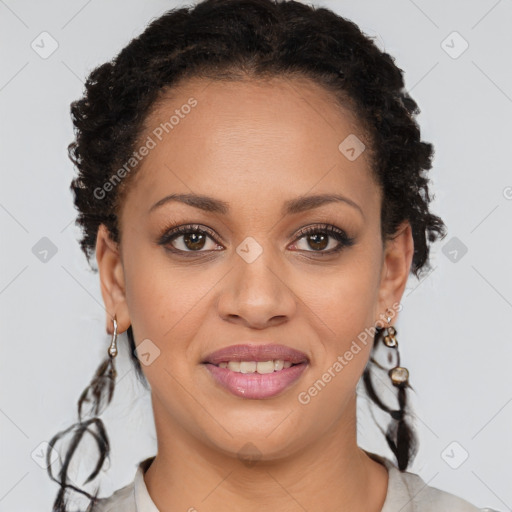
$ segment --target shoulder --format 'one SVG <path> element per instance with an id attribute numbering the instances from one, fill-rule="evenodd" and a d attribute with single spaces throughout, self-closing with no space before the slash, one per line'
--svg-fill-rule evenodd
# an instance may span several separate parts
<path id="1" fill-rule="evenodd" d="M 128 484 L 118 489 L 110 497 L 98 499 L 92 509 L 86 512 L 158 512 L 158 510 L 148 494 L 143 475 L 150 465 L 155 457 L 151 456 L 141 461 L 138 465 L 133 480 Z"/>
<path id="2" fill-rule="evenodd" d="M 98 499 L 91 512 L 136 512 L 134 493 L 134 484 L 133 482 L 117 490 L 109 497 Z"/>
<path id="3" fill-rule="evenodd" d="M 396 480 L 401 482 L 396 485 L 398 489 L 398 495 L 403 502 L 404 510 L 418 512 L 430 512 L 444 510 L 448 510 L 451 512 L 498 512 L 488 508 L 479 508 L 460 497 L 434 487 L 427 485 L 423 479 L 417 474 L 409 472 L 401 472 L 395 468 L 395 472 Z"/>
<path id="4" fill-rule="evenodd" d="M 369 456 L 384 465 L 388 471 L 388 484 L 387 495 L 381 512 L 439 512 L 443 511 L 458 512 L 499 512 L 489 508 L 479 508 L 460 497 L 428 485 L 418 474 L 407 471 L 401 471 L 386 457 L 366 451 Z"/>

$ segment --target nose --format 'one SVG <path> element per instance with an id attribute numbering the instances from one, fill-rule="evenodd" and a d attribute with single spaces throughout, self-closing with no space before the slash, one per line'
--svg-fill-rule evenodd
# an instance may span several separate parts
<path id="1" fill-rule="evenodd" d="M 225 281 L 217 304 L 219 314 L 224 320 L 241 324 L 250 328 L 261 329 L 279 325 L 290 320 L 295 313 L 297 305 L 297 299 L 288 282 L 286 273 L 280 265 L 277 258 L 266 257 L 265 250 L 253 261 L 249 262 L 236 255 L 235 266 Z"/>

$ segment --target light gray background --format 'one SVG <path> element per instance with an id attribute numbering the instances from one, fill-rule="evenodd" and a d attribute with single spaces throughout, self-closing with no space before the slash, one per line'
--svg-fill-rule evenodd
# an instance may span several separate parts
<path id="1" fill-rule="evenodd" d="M 433 271 L 420 282 L 410 277 L 397 327 L 403 364 L 409 368 L 415 392 L 412 396 L 421 448 L 411 470 L 421 475 L 428 484 L 452 492 L 479 506 L 511 511 L 512 401 L 510 322 L 512 311 L 512 265 L 511 261 L 512 175 L 510 162 L 512 98 L 511 48 L 512 3 L 508 1 L 348 1 L 324 0 L 323 4 L 355 22 L 394 58 L 405 73 L 407 88 L 422 110 L 419 119 L 424 140 L 435 143 L 436 153 L 433 171 L 434 211 L 444 219 L 449 231 L 446 239 L 435 246 L 432 256 Z M 106 353 L 109 341 L 97 274 L 91 273 L 80 250 L 69 184 L 74 172 L 66 149 L 73 136 L 68 104 L 81 95 L 84 78 L 95 66 L 110 59 L 155 17 L 182 3 L 161 0 L 47 1 L 0 0 L 0 93 L 2 185 L 0 191 L 1 252 L 0 303 L 2 334 L 0 423 L 1 449 L 0 511 L 49 511 L 58 487 L 37 462 L 41 444 L 76 420 L 76 401 Z M 155 453 L 155 434 L 149 399 L 130 370 L 123 333 L 118 367 L 121 377 L 113 403 L 103 417 L 111 440 L 112 456 L 109 470 L 102 475 L 102 496 L 132 481 L 138 461 Z M 360 403 L 360 445 L 392 458 L 362 399 Z M 40 41 L 45 30 L 58 42 L 58 49 L 45 60 L 30 46 Z M 44 262 L 34 253 L 42 237 L 48 237 L 58 251 Z M 470 45 L 462 54 L 464 39 Z"/>

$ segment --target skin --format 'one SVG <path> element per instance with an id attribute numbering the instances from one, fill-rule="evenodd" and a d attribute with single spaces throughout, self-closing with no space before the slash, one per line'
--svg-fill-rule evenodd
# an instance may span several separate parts
<path id="1" fill-rule="evenodd" d="M 161 354 L 143 369 L 150 386 L 158 444 L 157 456 L 144 477 L 150 495 L 160 510 L 259 511 L 265 505 L 284 512 L 345 510 L 379 512 L 384 502 L 388 483 L 387 470 L 356 445 L 356 387 L 370 355 L 370 341 L 306 406 L 298 401 L 297 394 L 308 389 L 351 345 L 359 333 L 383 320 L 385 310 L 400 302 L 412 263 L 413 241 L 409 222 L 403 222 L 394 239 L 383 244 L 380 235 L 381 192 L 370 171 L 369 151 L 350 162 L 337 147 L 351 133 L 369 145 L 354 116 L 347 109 L 335 108 L 331 94 L 310 80 L 280 78 L 269 81 L 211 82 L 195 79 L 179 84 L 147 118 L 142 140 L 193 96 L 199 104 L 145 157 L 127 193 L 120 214 L 121 244 L 113 243 L 103 225 L 98 230 L 96 250 L 102 293 L 107 312 L 107 332 L 112 333 L 112 316 L 116 314 L 119 334 L 132 325 L 136 344 L 147 338 L 159 348 Z M 200 361 L 214 349 L 248 341 L 286 344 L 306 353 L 311 361 L 299 380 L 278 396 L 261 401 L 236 397 L 216 384 Z M 332 224 L 356 239 L 354 245 L 329 256 L 319 256 L 314 237 L 295 236 L 302 227 Z M 175 255 L 157 242 L 170 221 L 212 228 L 218 239 L 207 238 L 203 246 L 186 245 L 183 234 L 166 246 L 186 251 L 191 257 Z M 169 202 L 149 213 L 151 206 L 170 193 L 196 193 L 228 202 L 229 214 L 209 213 L 179 202 Z M 361 210 L 342 201 L 283 217 L 281 209 L 285 200 L 335 191 L 356 203 Z M 239 256 L 236 249 L 250 235 L 264 251 L 251 264 Z M 259 461 L 249 465 L 240 455 L 250 442 L 258 451 Z M 339 244 L 333 237 L 319 251 L 327 252 Z"/>

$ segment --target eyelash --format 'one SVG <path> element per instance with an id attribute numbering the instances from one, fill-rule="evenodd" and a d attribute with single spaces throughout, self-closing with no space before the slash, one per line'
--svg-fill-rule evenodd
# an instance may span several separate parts
<path id="1" fill-rule="evenodd" d="M 339 246 L 329 251 L 304 251 L 313 253 L 320 256 L 332 255 L 339 252 L 346 247 L 351 247 L 355 242 L 355 238 L 349 236 L 342 230 L 332 225 L 326 224 L 311 226 L 304 228 L 299 231 L 295 240 L 294 244 L 301 240 L 304 236 L 316 234 L 326 234 L 339 242 Z M 195 224 L 177 226 L 173 225 L 168 226 L 164 229 L 164 233 L 159 239 L 158 244 L 166 246 L 180 236 L 186 234 L 197 233 L 208 236 L 217 244 L 219 244 L 212 230 L 200 226 Z M 187 256 L 203 252 L 212 252 L 210 251 L 183 251 L 179 249 L 166 247 L 166 249 L 174 253 Z"/>

